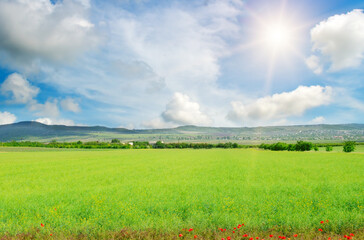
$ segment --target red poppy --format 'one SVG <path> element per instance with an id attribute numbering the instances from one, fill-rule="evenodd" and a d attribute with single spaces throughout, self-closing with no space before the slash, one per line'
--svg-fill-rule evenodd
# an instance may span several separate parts
<path id="1" fill-rule="evenodd" d="M 331 240 L 331 237 L 329 237 L 328 240 Z"/>
<path id="2" fill-rule="evenodd" d="M 41 223 L 41 227 L 44 227 L 44 225 L 45 224 Z"/>
<path id="3" fill-rule="evenodd" d="M 248 235 L 246 234 L 244 234 L 243 237 L 248 237 Z"/>
<path id="4" fill-rule="evenodd" d="M 191 227 L 188 231 L 190 232 L 194 230 L 192 229 Z"/>
<path id="5" fill-rule="evenodd" d="M 197 235 L 194 235 L 194 238 L 197 238 Z"/>
<path id="6" fill-rule="evenodd" d="M 49 235 L 52 236 L 52 233 Z"/>
<path id="7" fill-rule="evenodd" d="M 234 227 L 234 230 L 236 230 L 236 227 Z"/>
<path id="8" fill-rule="evenodd" d="M 227 240 L 231 240 L 231 237 L 229 236 L 228 235 Z"/>
<path id="9" fill-rule="evenodd" d="M 259 239 L 259 237 L 256 237 L 256 239 Z"/>
<path id="10" fill-rule="evenodd" d="M 179 233 L 179 237 L 182 237 L 184 235 L 180 234 Z"/>
<path id="11" fill-rule="evenodd" d="M 223 240 L 224 240 L 224 238 L 220 239 Z"/>
<path id="12" fill-rule="evenodd" d="M 350 236 L 354 236 L 354 234 L 352 233 L 350 233 Z"/>
<path id="13" fill-rule="evenodd" d="M 330 220 L 326 220 L 327 224 L 329 221 Z"/>
<path id="14" fill-rule="evenodd" d="M 319 222 L 322 224 L 325 222 L 323 221 Z"/>
<path id="15" fill-rule="evenodd" d="M 235 231 L 232 232 L 235 233 Z"/>
<path id="16" fill-rule="evenodd" d="M 323 231 L 320 227 L 320 229 L 317 230 L 321 232 Z"/>
<path id="17" fill-rule="evenodd" d="M 348 236 L 347 239 L 352 239 L 352 237 L 350 236 Z"/>
<path id="18" fill-rule="evenodd" d="M 296 237 L 299 235 L 295 234 L 292 236 Z"/>
<path id="19" fill-rule="evenodd" d="M 253 240 L 253 237 L 252 237 L 248 240 Z"/>
<path id="20" fill-rule="evenodd" d="M 222 233 L 224 231 L 221 227 L 220 230 Z"/>
<path id="21" fill-rule="evenodd" d="M 223 230 L 226 231 L 226 229 Z"/>
<path id="22" fill-rule="evenodd" d="M 271 238 L 274 236 L 272 234 L 268 236 Z"/>

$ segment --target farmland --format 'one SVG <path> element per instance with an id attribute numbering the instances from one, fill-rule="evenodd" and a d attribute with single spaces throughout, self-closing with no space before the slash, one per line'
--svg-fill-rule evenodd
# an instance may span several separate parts
<path id="1" fill-rule="evenodd" d="M 360 152 L 347 154 L 340 152 L 317 152 L 274 152 L 255 149 L 167 150 L 59 150 L 2 148 L 0 152 L 0 236 L 14 236 L 27 233 L 55 238 L 69 236 L 98 236 L 127 229 L 133 231 L 164 233 L 177 238 L 179 233 L 188 236 L 182 229 L 194 228 L 193 233 L 199 236 L 225 236 L 219 229 L 227 229 L 226 234 L 234 236 L 231 230 L 239 224 L 244 223 L 241 233 L 254 233 L 266 238 L 269 234 L 292 236 L 297 233 L 299 239 L 308 234 L 315 237 L 337 236 L 354 233 L 357 239 L 364 236 L 364 154 Z M 324 225 L 319 222 L 323 220 L 327 221 Z M 242 234 L 237 237 L 232 239 L 241 239 Z"/>

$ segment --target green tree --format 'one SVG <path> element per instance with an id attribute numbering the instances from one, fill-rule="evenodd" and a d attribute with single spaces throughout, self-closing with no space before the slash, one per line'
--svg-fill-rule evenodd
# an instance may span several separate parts
<path id="1" fill-rule="evenodd" d="M 333 150 L 333 147 L 328 145 L 327 147 L 326 145 L 326 151 L 330 152 L 331 151 Z"/>
<path id="2" fill-rule="evenodd" d="M 346 152 L 351 152 L 355 150 L 355 142 L 353 141 L 346 141 L 345 143 L 344 141 L 343 151 Z"/>
<path id="3" fill-rule="evenodd" d="M 118 139 L 113 139 L 112 138 L 111 143 L 117 143 L 115 144 L 120 143 L 120 140 Z"/>

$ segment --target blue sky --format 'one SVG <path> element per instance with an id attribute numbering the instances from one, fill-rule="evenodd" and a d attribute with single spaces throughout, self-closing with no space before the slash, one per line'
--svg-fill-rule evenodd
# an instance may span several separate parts
<path id="1" fill-rule="evenodd" d="M 254 126 L 335 123 L 364 123 L 364 2 L 352 0 L 294 0 L 201 0 L 191 1 L 115 0 L 111 1 L 81 0 L 46 1 L 0 0 L 0 124 L 33 120 L 48 124 L 81 125 L 102 125 L 112 127 L 141 128 L 163 128 L 184 125 L 217 126 Z"/>

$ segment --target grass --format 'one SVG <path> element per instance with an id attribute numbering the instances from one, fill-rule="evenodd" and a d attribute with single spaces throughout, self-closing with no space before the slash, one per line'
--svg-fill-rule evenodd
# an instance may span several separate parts
<path id="1" fill-rule="evenodd" d="M 320 152 L 277 152 L 248 149 L 175 150 L 128 150 L 0 152 L 0 236 L 43 236 L 47 236 L 51 233 L 61 238 L 68 236 L 79 238 L 86 236 L 111 238 L 124 231 L 141 236 L 145 233 L 158 235 L 160 239 L 178 235 L 183 228 L 194 228 L 194 233 L 209 238 L 219 236 L 218 228 L 231 229 L 241 223 L 245 223 L 244 231 L 263 236 L 272 233 L 290 235 L 295 234 L 312 234 L 323 237 L 331 234 L 336 236 L 353 232 L 358 236 L 364 237 L 364 153 Z M 322 226 L 319 221 L 327 219 L 330 222 Z M 317 228 L 324 228 L 322 233 L 317 232 Z"/>

